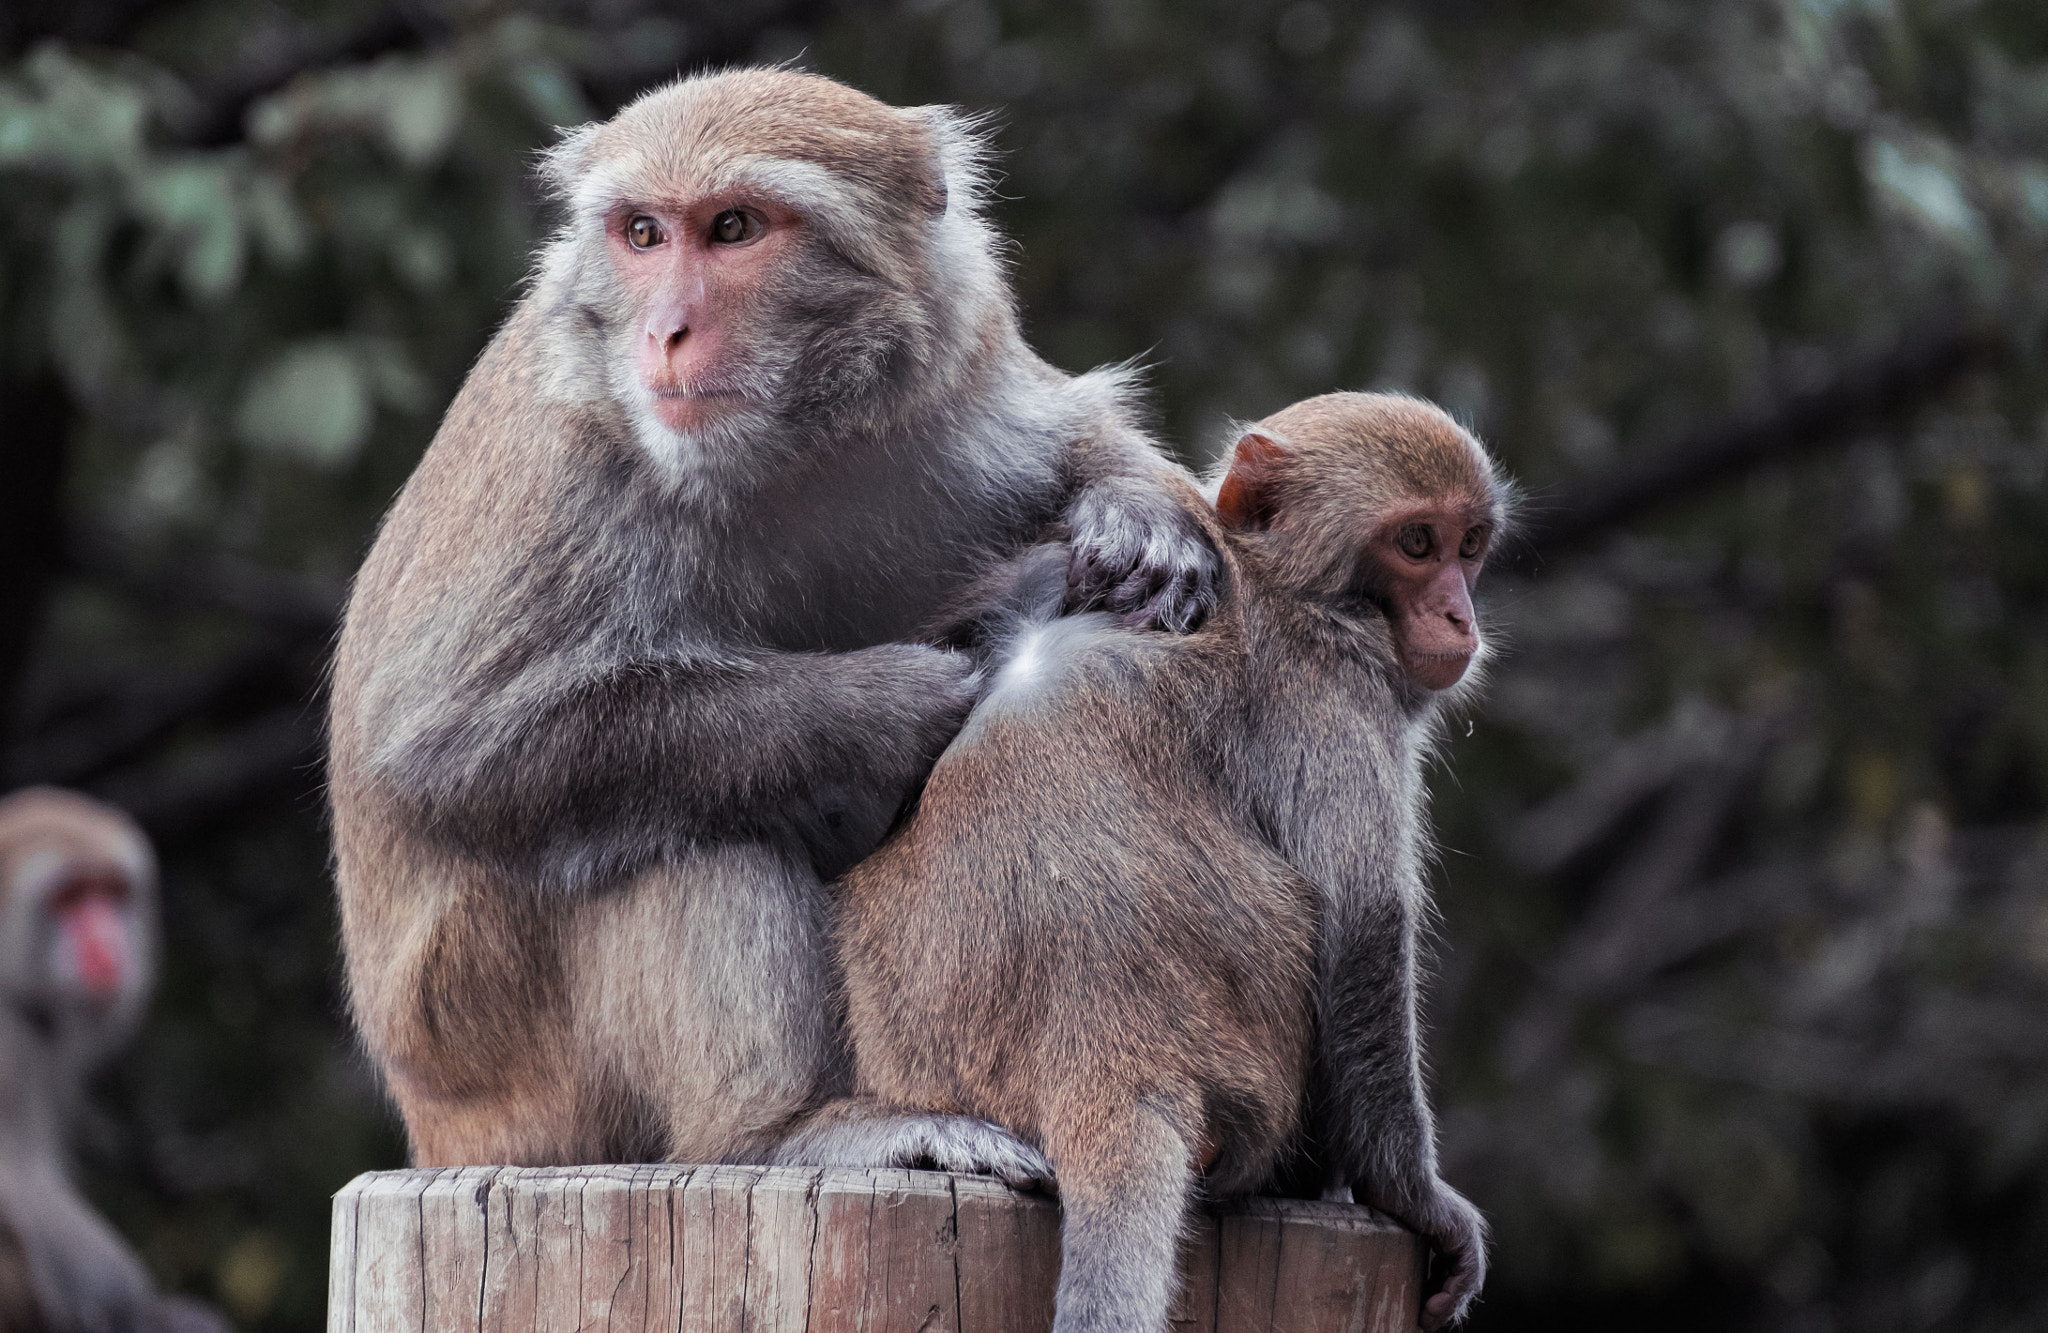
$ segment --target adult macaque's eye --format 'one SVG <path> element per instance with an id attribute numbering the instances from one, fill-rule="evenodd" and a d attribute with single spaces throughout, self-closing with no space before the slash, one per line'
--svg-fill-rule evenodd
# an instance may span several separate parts
<path id="1" fill-rule="evenodd" d="M 1433 531 L 1425 525 L 1411 525 L 1401 530 L 1396 539 L 1398 547 L 1404 555 L 1417 560 L 1427 558 L 1433 551 L 1435 544 Z"/>
<path id="2" fill-rule="evenodd" d="M 739 244 L 752 240 L 761 230 L 759 221 L 751 214 L 736 209 L 722 212 L 713 219 L 711 226 L 711 239 L 717 243 L 730 245 Z"/>
<path id="3" fill-rule="evenodd" d="M 650 249 L 662 243 L 665 238 L 665 234 L 659 222 L 650 216 L 641 214 L 631 218 L 626 227 L 626 235 L 633 248 L 640 250 Z"/>
<path id="4" fill-rule="evenodd" d="M 1487 530 L 1482 526 L 1475 526 L 1467 531 L 1461 543 L 1459 551 L 1461 558 L 1472 559 L 1480 555 L 1486 546 Z"/>

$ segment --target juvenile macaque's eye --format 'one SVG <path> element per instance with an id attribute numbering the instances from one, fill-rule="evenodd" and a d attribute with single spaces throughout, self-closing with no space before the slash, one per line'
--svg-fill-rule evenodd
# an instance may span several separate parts
<path id="1" fill-rule="evenodd" d="M 760 223 L 752 215 L 740 210 L 727 210 L 714 217 L 711 226 L 711 240 L 721 244 L 740 244 L 753 239 L 760 231 Z"/>
<path id="2" fill-rule="evenodd" d="M 1403 554 L 1412 559 L 1420 560 L 1428 557 L 1435 548 L 1434 532 L 1425 525 L 1412 525 L 1401 530 L 1396 539 L 1397 545 Z"/>
<path id="3" fill-rule="evenodd" d="M 630 244 L 637 250 L 646 250 L 661 244 L 666 237 L 658 220 L 643 214 L 631 218 L 626 226 L 626 234 Z"/>
<path id="4" fill-rule="evenodd" d="M 1475 526 L 1467 531 L 1461 543 L 1459 551 L 1461 558 L 1468 559 L 1476 558 L 1485 548 L 1488 531 L 1482 526 Z"/>

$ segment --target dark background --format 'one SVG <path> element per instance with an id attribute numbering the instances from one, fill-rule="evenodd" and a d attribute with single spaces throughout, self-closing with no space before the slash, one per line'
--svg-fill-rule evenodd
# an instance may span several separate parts
<path id="1" fill-rule="evenodd" d="M 0 17 L 0 783 L 74 783 L 129 805 L 159 839 L 166 863 L 167 970 L 145 1035 L 99 1082 L 79 1140 L 88 1187 L 168 1284 L 219 1300 L 247 1330 L 321 1326 L 328 1194 L 359 1170 L 399 1164 L 403 1146 L 342 1021 L 319 786 L 318 683 L 341 589 L 469 363 L 517 293 L 544 217 L 530 173 L 535 148 L 680 69 L 792 58 L 899 104 L 942 100 L 992 112 L 1018 282 L 1036 344 L 1067 369 L 1136 356 L 1152 365 L 1161 430 L 1195 463 L 1221 445 L 1227 423 L 1333 387 L 1401 387 L 1438 398 L 1487 437 L 1528 490 L 1527 538 L 1485 592 L 1504 649 L 1483 707 L 1453 726 L 1435 775 L 1442 915 L 1430 1042 L 1448 1173 L 1494 1220 L 1498 1266 L 1474 1328 L 1997 1329 L 2048 1326 L 2048 489 L 2042 338 L 2048 297 L 2048 7 L 2031 0 L 1336 4 L 1135 0 L 492 4 L 447 0 L 16 0 Z"/>

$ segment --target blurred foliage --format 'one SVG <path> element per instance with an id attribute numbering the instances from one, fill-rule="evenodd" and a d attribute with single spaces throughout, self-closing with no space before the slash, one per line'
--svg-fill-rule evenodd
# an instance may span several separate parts
<path id="1" fill-rule="evenodd" d="M 1200 462 L 1238 419 L 1335 387 L 1402 387 L 1438 398 L 1487 436 L 1526 486 L 1536 528 L 1584 488 L 1945 328 L 1988 334 L 2003 355 L 1821 452 L 1766 461 L 1729 482 L 1645 502 L 1623 522 L 1491 582 L 1501 644 L 1488 703 L 1454 727 L 1437 780 L 1444 913 L 1432 1040 L 1449 1173 L 1496 1221 L 1500 1262 L 1478 1328 L 1565 1317 L 1579 1326 L 2018 1329 L 2048 1322 L 2048 718 L 2048 401 L 2040 343 L 2048 308 L 2048 12 L 2034 0 L 1599 0 L 1338 5 L 1252 0 L 977 0 L 664 6 L 632 0 L 516 6 L 460 0 L 30 0 L 0 23 L 0 366 L 10 474 L 62 454 L 66 551 L 10 714 L 7 778 L 76 781 L 131 804 L 167 845 L 169 961 L 154 1020 L 81 1127 L 89 1183 L 169 1283 L 221 1300 L 246 1328 L 316 1328 L 322 1314 L 327 1192 L 402 1150 L 341 1021 L 311 703 L 337 594 L 467 366 L 515 296 L 546 220 L 529 173 L 536 147 L 679 69 L 791 59 L 896 101 L 995 110 L 1018 283 L 1034 340 L 1062 366 L 1149 360 L 1165 433 Z M 56 392 L 56 430 L 30 429 Z"/>

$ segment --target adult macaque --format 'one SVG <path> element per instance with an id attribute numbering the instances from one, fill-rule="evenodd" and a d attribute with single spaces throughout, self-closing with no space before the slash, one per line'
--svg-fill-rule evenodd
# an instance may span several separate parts
<path id="1" fill-rule="evenodd" d="M 1065 1212 L 1055 1328 L 1061 1333 L 1164 1329 L 1179 1233 L 1194 1193 L 1257 1190 L 1305 1157 L 1318 1165 L 1328 1197 L 1359 1197 L 1422 1230 L 1452 1262 L 1446 1283 L 1423 1307 L 1426 1327 L 1461 1319 L 1484 1278 L 1484 1221 L 1440 1176 L 1418 1057 L 1415 934 L 1426 909 L 1424 760 L 1442 705 L 1484 651 L 1470 594 L 1506 509 L 1506 491 L 1484 449 L 1440 411 L 1415 399 L 1337 393 L 1288 407 L 1239 439 L 1216 496 L 1223 598 L 1200 632 L 1181 638 L 1132 632 L 1102 614 L 1057 619 L 1064 557 L 1052 546 L 1015 565 L 1000 603 L 1016 613 L 986 694 L 934 770 L 906 827 L 846 876 L 835 942 L 848 990 L 858 1097 L 828 1107 L 784 1145 L 777 1161 L 831 1164 L 888 1161 L 894 1117 L 918 1110 L 961 1112 L 1004 1124 L 1051 1160 Z"/>
<path id="2" fill-rule="evenodd" d="M 197 1302 L 159 1296 L 135 1254 L 80 1195 L 66 1173 L 65 1133 L 76 1112 L 84 1076 L 132 1033 L 152 986 L 156 932 L 156 865 L 145 837 L 126 815 L 81 795 L 50 789 L 28 789 L 0 800 L 0 1072 L 0 1328 L 88 1333 L 158 1330 L 203 1333 L 225 1329 L 218 1316 Z"/>
<path id="3" fill-rule="evenodd" d="M 355 586 L 334 669 L 330 773 L 343 930 L 354 1016 L 403 1113 L 418 1164 L 746 1158 L 762 1154 L 843 1068 L 830 1001 L 821 884 L 872 849 L 964 718 L 976 691 L 967 656 L 899 641 L 1048 522 L 1064 519 L 1074 538 L 1065 598 L 1144 624 L 1185 629 L 1204 613 L 1216 565 L 1200 526 L 1174 499 L 1175 472 L 1133 423 L 1120 374 L 1063 375 L 1027 349 L 982 202 L 984 145 L 943 109 L 895 109 L 819 76 L 759 69 L 685 79 L 567 136 L 545 164 L 568 219 L 542 255 L 533 287 L 484 354 L 387 520 Z"/>

